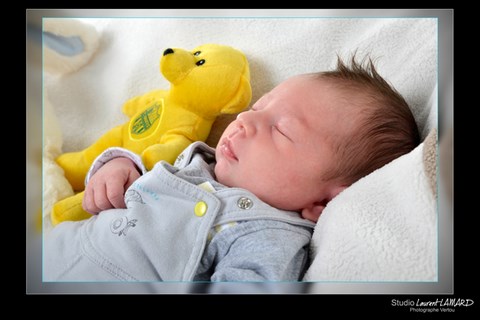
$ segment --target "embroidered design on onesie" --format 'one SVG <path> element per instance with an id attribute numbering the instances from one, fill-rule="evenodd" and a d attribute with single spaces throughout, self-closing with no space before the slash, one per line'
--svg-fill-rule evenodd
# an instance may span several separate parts
<path id="1" fill-rule="evenodd" d="M 110 227 L 111 232 L 115 234 L 118 234 L 118 236 L 122 236 L 120 235 L 126 236 L 129 229 L 136 226 L 137 219 L 128 220 L 128 218 L 126 217 L 119 217 L 121 218 L 116 218 L 111 222 Z"/>
<path id="2" fill-rule="evenodd" d="M 131 202 L 135 202 L 143 204 L 145 204 L 141 195 L 138 191 L 130 189 L 126 192 L 124 197 L 126 206 L 129 207 L 129 203 Z"/>

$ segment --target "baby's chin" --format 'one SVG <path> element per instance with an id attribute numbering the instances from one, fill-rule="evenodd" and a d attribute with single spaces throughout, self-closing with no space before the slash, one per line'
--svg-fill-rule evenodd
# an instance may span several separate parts
<path id="1" fill-rule="evenodd" d="M 221 184 L 226 186 L 229 187 L 235 187 L 233 186 L 232 186 L 230 181 L 228 180 L 231 180 L 231 176 L 227 173 L 225 171 L 223 167 L 225 164 L 220 160 L 221 161 L 217 161 L 217 163 L 214 168 L 215 180 Z"/>

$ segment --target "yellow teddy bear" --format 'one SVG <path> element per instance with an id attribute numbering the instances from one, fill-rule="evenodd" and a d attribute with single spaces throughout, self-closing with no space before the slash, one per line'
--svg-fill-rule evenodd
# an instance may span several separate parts
<path id="1" fill-rule="evenodd" d="M 248 61 L 243 53 L 231 47 L 217 44 L 206 44 L 189 51 L 177 48 L 169 48 L 164 51 L 160 61 L 160 70 L 164 77 L 171 83 L 170 90 L 155 90 L 127 101 L 123 107 L 123 112 L 130 117 L 129 121 L 112 129 L 93 144 L 80 152 L 65 153 L 55 160 L 63 169 L 66 177 L 75 191 L 82 191 L 86 174 L 96 157 L 109 147 L 124 147 L 140 155 L 149 171 L 160 159 L 173 163 L 178 155 L 193 141 L 206 141 L 215 118 L 222 114 L 231 114 L 243 111 L 251 101 L 250 75 Z M 73 196 L 57 202 L 53 208 L 51 218 L 54 225 L 67 220 L 81 220 L 92 216 L 82 209 L 83 191 Z"/>

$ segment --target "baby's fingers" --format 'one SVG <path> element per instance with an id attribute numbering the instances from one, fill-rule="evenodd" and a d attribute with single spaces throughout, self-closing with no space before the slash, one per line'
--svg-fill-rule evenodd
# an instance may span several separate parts
<path id="1" fill-rule="evenodd" d="M 82 202 L 82 206 L 84 210 L 92 214 L 97 214 L 101 210 L 95 205 L 94 196 L 94 188 L 87 186 L 84 193 L 84 197 Z"/>
<path id="2" fill-rule="evenodd" d="M 119 184 L 118 179 L 115 178 L 111 181 L 105 182 L 101 180 L 100 181 L 94 180 L 89 184 L 85 190 L 85 195 L 83 201 L 83 206 L 84 210 L 93 214 L 97 214 L 102 211 L 109 209 L 116 208 L 125 208 L 123 197 L 123 183 Z"/>
<path id="3" fill-rule="evenodd" d="M 106 184 L 106 196 L 108 203 L 104 203 L 107 207 L 109 205 L 109 208 L 126 208 L 125 202 L 124 200 L 125 186 L 124 188 L 125 183 L 122 181 L 118 181 L 117 179 L 113 179 L 113 180 Z"/>

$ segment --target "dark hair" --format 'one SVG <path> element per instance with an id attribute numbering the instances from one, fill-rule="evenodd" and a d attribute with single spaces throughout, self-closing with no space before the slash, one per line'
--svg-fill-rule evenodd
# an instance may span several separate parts
<path id="1" fill-rule="evenodd" d="M 356 61 L 354 53 L 348 66 L 338 57 L 336 70 L 316 73 L 319 78 L 328 80 L 342 92 L 346 93 L 345 101 L 355 108 L 362 108 L 358 125 L 347 139 L 333 139 L 333 145 L 336 157 L 335 165 L 324 174 L 323 180 L 339 179 L 342 183 L 350 184 L 399 157 L 409 152 L 417 146 L 420 140 L 417 125 L 409 107 L 404 98 L 388 83 L 378 74 L 371 59 L 363 59 L 360 63 Z"/>

